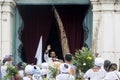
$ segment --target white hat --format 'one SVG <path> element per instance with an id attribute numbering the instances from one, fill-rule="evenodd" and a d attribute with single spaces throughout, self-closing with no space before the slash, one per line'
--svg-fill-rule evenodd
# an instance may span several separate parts
<path id="1" fill-rule="evenodd" d="M 60 69 L 61 73 L 69 73 L 70 69 L 70 65 L 65 63 L 63 63 L 60 65 Z"/>
<path id="2" fill-rule="evenodd" d="M 34 66 L 30 65 L 27 65 L 25 68 L 25 73 L 29 74 L 33 74 L 33 70 Z"/>
<path id="3" fill-rule="evenodd" d="M 94 61 L 95 66 L 99 66 L 99 67 L 103 66 L 104 62 L 105 61 L 101 58 L 95 58 L 95 63 Z"/>

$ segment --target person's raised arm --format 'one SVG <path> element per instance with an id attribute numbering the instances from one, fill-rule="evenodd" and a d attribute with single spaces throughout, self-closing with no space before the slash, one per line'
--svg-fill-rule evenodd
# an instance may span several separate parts
<path id="1" fill-rule="evenodd" d="M 51 45 L 48 45 L 46 51 L 45 49 L 44 58 L 45 62 L 47 62 L 49 57 L 49 52 L 51 49 Z"/>

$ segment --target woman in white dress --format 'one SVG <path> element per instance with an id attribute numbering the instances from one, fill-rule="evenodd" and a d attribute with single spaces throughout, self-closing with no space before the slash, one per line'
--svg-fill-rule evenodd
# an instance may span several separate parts
<path id="1" fill-rule="evenodd" d="M 106 72 L 102 67 L 104 63 L 104 60 L 101 58 L 96 58 L 94 64 L 95 66 L 87 71 L 84 75 L 84 79 L 87 80 L 101 80 L 105 77 L 106 73 Z"/>
<path id="2" fill-rule="evenodd" d="M 103 80 L 120 80 L 120 72 L 118 71 L 117 70 L 117 64 L 115 63 L 113 63 L 109 66 L 108 71 L 109 71 Z"/>

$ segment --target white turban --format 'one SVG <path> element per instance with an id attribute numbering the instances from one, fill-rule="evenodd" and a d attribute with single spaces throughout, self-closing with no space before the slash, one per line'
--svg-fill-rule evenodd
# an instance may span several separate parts
<path id="1" fill-rule="evenodd" d="M 29 74 L 33 74 L 33 70 L 34 66 L 30 65 L 27 65 L 25 68 L 25 73 Z"/>
<path id="2" fill-rule="evenodd" d="M 103 66 L 104 62 L 105 61 L 101 58 L 95 58 L 95 63 L 94 61 L 95 66 L 99 66 L 99 67 Z"/>
<path id="3" fill-rule="evenodd" d="M 63 63 L 60 65 L 60 69 L 61 73 L 69 73 L 70 69 L 70 65 L 65 63 Z"/>
<path id="4" fill-rule="evenodd" d="M 33 70 L 33 74 L 40 74 L 40 70 L 41 71 L 39 67 L 35 65 L 34 64 Z"/>

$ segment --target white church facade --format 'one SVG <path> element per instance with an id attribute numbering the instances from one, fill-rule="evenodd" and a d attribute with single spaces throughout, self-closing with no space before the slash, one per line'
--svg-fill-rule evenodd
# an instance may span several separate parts
<path id="1" fill-rule="evenodd" d="M 19 57 L 18 50 L 17 52 L 19 46 L 21 43 L 20 39 L 19 41 L 18 29 L 21 27 L 22 30 L 22 23 L 24 20 L 22 21 L 21 16 L 18 15 L 22 15 L 17 11 L 17 6 L 20 5 L 54 5 L 52 4 L 63 5 L 73 4 L 76 5 L 90 5 L 90 8 L 87 14 L 88 16 L 85 17 L 84 21 L 89 31 L 88 37 L 87 40 L 84 41 L 88 46 L 94 53 L 99 53 L 99 56 L 105 59 L 108 59 L 112 61 L 113 62 L 119 63 L 120 55 L 120 30 L 120 0 L 58 0 L 60 1 L 56 0 L 0 0 L 0 60 L 2 60 L 6 54 L 10 54 L 14 55 L 14 58 L 16 62 L 19 61 L 21 61 L 21 58 Z"/>

